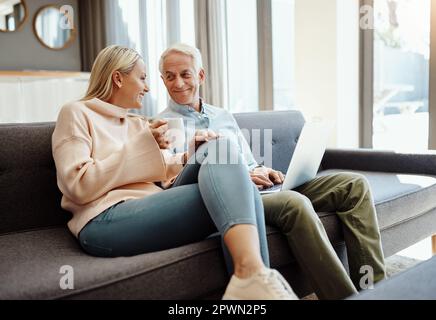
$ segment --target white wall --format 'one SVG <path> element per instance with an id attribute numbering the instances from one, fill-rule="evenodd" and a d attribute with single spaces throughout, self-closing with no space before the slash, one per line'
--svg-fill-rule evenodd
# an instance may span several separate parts
<path id="1" fill-rule="evenodd" d="M 68 76 L 58 76 L 54 75 L 48 76 L 37 76 L 38 72 L 31 76 L 4 76 L 0 75 L 0 123 L 18 123 L 47 122 L 56 121 L 59 111 L 64 104 L 71 101 L 76 101 L 84 96 L 88 85 L 89 73 L 75 73 Z"/>
<path id="2" fill-rule="evenodd" d="M 337 103 L 337 145 L 340 147 L 359 147 L 359 89 L 360 89 L 359 76 L 359 0 L 337 0 L 337 33 L 338 37 L 337 46 Z"/>
<path id="3" fill-rule="evenodd" d="M 358 0 L 296 0 L 295 55 L 296 105 L 304 114 L 307 121 L 314 117 L 330 121 L 334 124 L 334 132 L 329 143 L 329 147 L 358 147 L 359 135 L 359 89 L 359 57 L 358 53 L 359 45 L 359 13 Z"/>

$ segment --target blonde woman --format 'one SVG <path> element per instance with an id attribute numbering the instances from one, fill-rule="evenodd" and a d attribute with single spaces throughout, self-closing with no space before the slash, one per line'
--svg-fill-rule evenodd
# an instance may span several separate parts
<path id="1" fill-rule="evenodd" d="M 223 298 L 228 299 L 297 299 L 291 288 L 277 271 L 268 268 L 269 263 L 262 204 L 258 191 L 250 179 L 241 158 L 237 164 L 213 164 L 203 160 L 213 151 L 218 154 L 218 143 L 226 143 L 228 154 L 236 154 L 241 157 L 232 142 L 222 139 L 205 142 L 196 150 L 196 163 L 187 165 L 187 153 L 172 155 L 164 150 L 169 146 L 165 136 L 165 121 L 149 123 L 144 117 L 129 114 L 128 109 L 141 107 L 143 97 L 148 91 L 144 61 L 135 50 L 119 46 L 110 46 L 101 51 L 92 68 L 89 86 L 86 95 L 82 100 L 67 104 L 61 109 L 52 138 L 52 150 L 57 171 L 58 186 L 63 195 L 61 205 L 74 215 L 67 225 L 86 252 L 92 255 L 105 257 L 128 256 L 172 248 L 201 240 L 218 231 L 230 254 L 234 272 Z M 155 184 L 159 182 L 170 187 L 165 190 Z"/>

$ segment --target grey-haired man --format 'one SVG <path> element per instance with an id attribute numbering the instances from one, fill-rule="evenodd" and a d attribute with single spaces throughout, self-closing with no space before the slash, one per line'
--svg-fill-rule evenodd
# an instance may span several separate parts
<path id="1" fill-rule="evenodd" d="M 352 173 L 340 173 L 316 178 L 292 191 L 283 191 L 262 196 L 266 223 L 277 228 L 284 234 L 295 257 L 302 268 L 307 274 L 318 297 L 322 299 L 340 299 L 355 293 L 360 284 L 361 275 L 360 270 L 362 266 L 369 266 L 374 270 L 374 282 L 382 280 L 385 276 L 384 258 L 381 245 L 379 229 L 372 197 L 367 181 L 363 176 Z M 283 173 L 257 164 L 233 116 L 226 110 L 209 105 L 202 101 L 199 95 L 199 89 L 205 80 L 205 72 L 202 67 L 202 58 L 198 49 L 184 44 L 177 44 L 167 49 L 161 56 L 160 65 L 161 76 L 171 98 L 168 107 L 158 116 L 168 118 L 181 117 L 195 124 L 195 129 L 205 129 L 205 135 L 226 130 L 228 138 L 235 140 L 244 155 L 252 181 L 260 188 L 283 182 Z M 316 211 L 335 212 L 342 222 L 350 267 L 350 278 L 336 254 L 330 242 Z"/>

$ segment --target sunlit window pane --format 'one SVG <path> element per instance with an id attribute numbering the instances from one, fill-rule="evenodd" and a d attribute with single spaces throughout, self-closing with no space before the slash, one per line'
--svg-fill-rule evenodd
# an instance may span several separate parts
<path id="1" fill-rule="evenodd" d="M 122 40 L 121 44 L 128 45 L 132 47 L 139 52 L 143 51 L 142 50 L 139 31 L 139 14 L 138 16 L 139 8 L 139 0 L 118 0 L 118 4 L 121 12 L 122 21 L 118 21 L 118 23 L 123 25 L 111 31 L 117 32 L 114 38 L 118 41 Z"/>
<path id="2" fill-rule="evenodd" d="M 273 66 L 274 80 L 273 84 L 274 96 L 274 110 L 284 110 L 294 108 L 294 22 L 295 0 L 272 0 L 272 25 L 273 47 Z"/>
<path id="3" fill-rule="evenodd" d="M 430 17 L 430 0 L 374 0 L 375 19 L 374 42 L 374 97 L 373 146 L 377 149 L 387 149 L 399 151 L 422 151 L 428 149 L 428 103 L 429 69 Z"/>
<path id="4" fill-rule="evenodd" d="M 149 80 L 150 90 L 148 103 L 152 105 L 148 109 L 152 109 L 151 116 L 161 111 L 166 107 L 167 97 L 166 90 L 160 78 L 160 74 L 158 65 L 161 54 L 166 47 L 166 29 L 165 20 L 166 14 L 164 1 L 146 1 L 147 21 L 147 27 L 148 43 L 146 44 L 147 48 L 148 63 L 149 69 Z"/>
<path id="5" fill-rule="evenodd" d="M 258 101 L 258 60 L 257 37 L 257 0 L 233 0 L 227 2 L 227 25 L 228 47 L 228 65 L 229 87 L 229 109 L 233 112 L 240 112 L 257 111 L 259 106 Z"/>
<path id="6" fill-rule="evenodd" d="M 180 32 L 181 42 L 182 42 L 195 47 L 196 46 L 195 35 L 195 29 L 194 6 L 194 0 L 181 0 L 180 3 Z"/>

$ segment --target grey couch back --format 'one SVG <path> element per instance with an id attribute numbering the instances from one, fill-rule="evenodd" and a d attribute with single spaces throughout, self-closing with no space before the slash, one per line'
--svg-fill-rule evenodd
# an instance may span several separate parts
<path id="1" fill-rule="evenodd" d="M 56 171 L 51 151 L 51 137 L 56 123 L 35 123 L 31 124 L 0 124 L 0 234 L 31 229 L 63 225 L 68 221 L 71 215 L 60 207 L 61 195 L 56 183 Z M 237 114 L 235 116 L 241 128 L 250 129 L 260 129 L 260 136 L 263 137 L 263 130 L 272 128 L 273 167 L 285 172 L 305 120 L 299 111 L 285 111 L 283 112 L 264 112 Z"/>
<path id="2" fill-rule="evenodd" d="M 260 130 L 260 150 L 264 150 L 264 130 L 272 130 L 272 167 L 285 173 L 287 169 L 298 139 L 305 121 L 300 111 L 274 111 L 272 112 L 264 112 L 242 113 L 234 115 L 241 129 L 248 129 L 251 138 L 255 129 Z M 254 147 L 252 145 L 253 139 L 250 138 L 250 147 Z M 260 163 L 260 159 L 256 156 L 256 160 Z"/>

